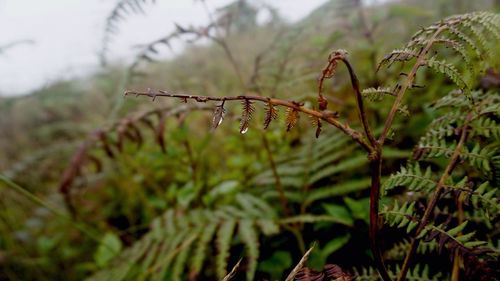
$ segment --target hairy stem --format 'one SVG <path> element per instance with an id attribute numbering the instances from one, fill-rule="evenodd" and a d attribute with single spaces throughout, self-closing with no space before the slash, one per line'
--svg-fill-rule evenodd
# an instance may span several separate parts
<path id="1" fill-rule="evenodd" d="M 469 123 L 472 118 L 472 113 L 468 113 L 468 114 L 462 127 L 460 139 L 451 157 L 445 170 L 439 180 L 435 191 L 426 208 L 423 216 L 419 224 L 415 233 L 415 238 L 413 238 L 411 243 L 409 252 L 406 256 L 398 277 L 396 281 L 401 281 L 405 280 L 411 261 L 418 247 L 420 240 L 416 238 L 427 225 L 430 219 L 438 200 L 446 187 L 446 181 L 458 163 L 467 136 Z"/>

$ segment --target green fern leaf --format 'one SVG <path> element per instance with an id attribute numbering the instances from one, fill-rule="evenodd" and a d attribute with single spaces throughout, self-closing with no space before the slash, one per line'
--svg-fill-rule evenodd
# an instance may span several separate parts
<path id="1" fill-rule="evenodd" d="M 457 85 L 460 89 L 464 91 L 464 93 L 468 98 L 470 95 L 470 91 L 467 83 L 463 80 L 461 75 L 458 71 L 453 65 L 446 62 L 437 60 L 433 57 L 427 60 L 426 65 L 435 71 L 445 75 L 446 76 Z"/>
<path id="2" fill-rule="evenodd" d="M 383 211 L 381 212 L 390 226 L 396 226 L 397 228 L 401 228 L 406 227 L 407 233 L 411 232 L 418 224 L 418 220 L 414 217 L 413 210 L 415 205 L 415 201 L 411 202 L 412 203 L 404 202 L 400 208 L 398 201 L 396 200 L 392 208 L 385 206 Z"/>
<path id="3" fill-rule="evenodd" d="M 215 258 L 216 260 L 216 274 L 218 279 L 223 279 L 227 274 L 227 260 L 229 256 L 229 252 L 232 240 L 233 233 L 235 229 L 236 223 L 235 219 L 230 219 L 223 222 L 217 232 L 217 248 L 218 252 Z"/>
<path id="4" fill-rule="evenodd" d="M 383 194 L 387 194 L 387 192 L 393 189 L 398 186 L 406 186 L 409 190 L 416 191 L 422 191 L 429 192 L 435 189 L 437 185 L 435 181 L 431 178 L 432 176 L 432 171 L 430 167 L 429 167 L 423 172 L 418 161 L 413 165 L 410 164 L 406 167 L 401 167 L 400 171 L 395 174 L 391 175 L 389 179 L 384 183 L 383 188 Z"/>
<path id="5" fill-rule="evenodd" d="M 255 230 L 253 222 L 249 220 L 243 220 L 239 222 L 239 233 L 244 244 L 246 248 L 246 255 L 248 259 L 248 266 L 246 270 L 246 278 L 250 281 L 254 280 L 255 273 L 257 268 L 257 263 L 259 255 L 259 243 L 258 236 Z"/>
<path id="6" fill-rule="evenodd" d="M 211 223 L 204 227 L 200 237 L 197 242 L 192 258 L 191 263 L 191 271 L 196 273 L 200 273 L 203 265 L 204 260 L 206 259 L 208 247 L 214 236 L 217 229 L 217 224 Z"/>

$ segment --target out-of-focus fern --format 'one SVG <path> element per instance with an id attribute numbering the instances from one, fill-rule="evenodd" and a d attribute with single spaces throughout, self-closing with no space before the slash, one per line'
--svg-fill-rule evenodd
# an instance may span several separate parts
<path id="1" fill-rule="evenodd" d="M 335 131 L 331 132 L 325 132 L 319 140 L 313 139 L 309 140 L 300 147 L 282 157 L 277 158 L 277 171 L 283 185 L 289 189 L 290 199 L 302 201 L 298 193 L 300 188 L 307 186 L 312 186 L 306 196 L 306 205 L 318 200 L 325 199 L 335 196 L 340 196 L 369 188 L 370 184 L 370 177 L 362 178 L 358 178 L 347 181 L 343 180 L 335 184 L 330 184 L 324 185 L 321 182 L 327 179 L 331 179 L 343 173 L 364 167 L 367 162 L 365 154 L 354 145 L 349 145 L 349 138 L 338 132 Z M 266 186 L 274 184 L 273 172 L 268 170 L 256 176 L 255 183 L 259 186 Z M 386 153 L 386 157 L 395 159 L 404 157 L 408 155 L 406 151 L 390 149 Z M 277 196 L 275 191 L 269 190 L 264 193 L 264 196 Z"/>
<path id="2" fill-rule="evenodd" d="M 411 281 L 438 281 L 443 280 L 441 273 L 431 275 L 428 264 L 424 266 L 417 264 L 414 268 L 409 271 L 407 277 L 406 275 L 406 280 Z M 359 270 L 354 268 L 355 278 L 356 281 L 376 281 L 383 280 L 379 276 L 377 271 L 373 267 L 363 268 Z M 389 275 L 393 278 L 395 278 L 400 269 L 399 267 L 396 267 L 395 270 L 389 270 Z"/>
<path id="3" fill-rule="evenodd" d="M 108 269 L 104 269 L 86 280 L 140 280 L 146 278 L 154 280 L 185 280 L 188 274 L 198 275 L 204 267 L 213 262 L 209 257 L 213 253 L 215 257 L 216 276 L 221 279 L 227 274 L 228 260 L 230 256 L 230 251 L 236 242 L 235 237 L 239 237 L 246 250 L 243 255 L 247 257 L 247 280 L 253 280 L 259 255 L 259 235 L 270 235 L 278 233 L 279 229 L 276 215 L 272 207 L 262 200 L 248 194 L 238 194 L 239 204 L 234 206 L 228 205 L 214 210 L 206 209 L 195 209 L 188 211 L 171 209 L 152 222 L 150 231 L 137 242 L 120 254 Z"/>
<path id="4" fill-rule="evenodd" d="M 498 49 L 496 45 L 497 40 L 485 40 L 492 35 L 496 37 L 500 31 L 500 17 L 497 13 L 481 12 L 477 12 L 468 14 L 453 16 L 445 19 L 430 26 L 422 29 L 415 33 L 412 38 L 403 49 L 397 49 L 385 56 L 380 63 L 378 67 L 389 66 L 397 62 L 405 62 L 413 59 L 417 59 L 417 64 L 414 69 L 415 70 L 422 66 L 425 66 L 439 73 L 444 74 L 458 89 L 472 100 L 471 89 L 472 83 L 468 77 L 460 72 L 462 68 L 448 61 L 437 52 L 442 46 L 450 48 L 461 57 L 468 71 L 472 73 L 476 72 L 475 67 L 481 65 L 473 62 L 473 60 L 480 59 L 484 60 L 488 59 L 486 63 L 498 61 Z M 407 85 L 406 87 L 410 89 L 415 85 Z M 403 85 L 396 85 L 395 89 L 399 88 Z M 469 50 L 473 51 L 474 55 L 469 54 Z M 409 78 L 412 82 L 414 77 Z M 415 75 L 416 71 L 411 74 Z"/>

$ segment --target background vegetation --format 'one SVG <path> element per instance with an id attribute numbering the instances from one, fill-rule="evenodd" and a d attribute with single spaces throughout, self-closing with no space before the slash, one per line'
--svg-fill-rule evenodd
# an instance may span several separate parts
<path id="1" fill-rule="evenodd" d="M 488 1 L 414 0 L 367 6 L 352 0 L 330 0 L 299 22 L 289 25 L 270 7 L 271 20 L 259 26 L 255 19 L 258 10 L 245 1 L 245 9 L 227 5 L 217 16 L 229 11 L 236 16 L 219 35 L 224 40 L 190 44 L 183 54 L 168 60 L 155 61 L 157 43 L 140 51 L 133 66 L 110 63 L 99 72 L 83 80 L 60 81 L 23 97 L 0 97 L 0 280 L 221 280 L 242 257 L 236 280 L 283 280 L 311 246 L 316 245 L 308 257 L 307 266 L 320 272 L 328 264 L 336 264 L 360 280 L 379 280 L 373 268 L 368 238 L 370 173 L 366 153 L 334 128 L 323 125 L 323 133 L 316 139 L 315 128 L 304 115 L 288 133 L 283 109 L 267 130 L 263 131 L 264 110 L 257 108 L 247 133 L 240 134 L 240 107 L 229 103 L 224 120 L 216 130 L 211 130 L 213 108 L 191 102 L 182 105 L 176 100 L 123 97 L 125 89 L 162 89 L 185 93 L 218 96 L 232 96 L 251 91 L 267 96 L 298 101 L 313 107 L 317 93 L 317 79 L 332 49 L 346 49 L 364 89 L 390 84 L 404 67 L 375 72 L 379 62 L 389 52 L 404 45 L 415 31 L 450 15 L 480 10 L 498 11 L 498 3 Z M 393 202 L 417 201 L 413 208 L 422 208 L 429 195 L 425 190 L 388 190 L 408 184 L 389 176 L 404 167 L 420 173 L 418 162 L 407 165 L 413 149 L 430 130 L 429 126 L 437 117 L 447 114 L 463 115 L 463 108 L 436 110 L 436 101 L 456 87 L 447 77 L 425 70 L 417 78 L 418 85 L 396 119 L 394 136 L 384 150 L 383 179 L 387 193 L 381 200 L 386 209 L 395 208 Z M 499 240 L 498 193 L 500 158 L 496 149 L 500 135 L 497 116 L 475 126 L 487 131 L 488 136 L 471 142 L 494 147 L 488 157 L 496 159 L 489 169 L 480 163 L 465 169 L 471 182 L 489 181 L 490 213 L 470 208 L 465 213 L 471 221 L 467 232 L 472 231 L 498 253 Z M 454 251 L 442 251 L 438 243 L 430 241 L 418 247 L 415 265 L 410 271 L 407 280 L 447 280 L 451 278 Z M 339 70 L 333 79 L 326 82 L 324 90 L 332 111 L 351 122 L 357 115 L 347 71 Z M 382 231 L 384 256 L 392 273 L 396 271 L 410 244 L 403 229 L 387 227 Z M 478 72 L 470 77 L 478 99 L 483 99 L 482 92 L 498 97 L 498 53 L 493 51 L 488 61 L 476 63 L 491 66 L 487 72 Z M 391 102 L 385 100 L 366 103 L 373 124 L 378 124 L 380 132 Z M 457 202 L 452 194 L 447 194 L 438 206 L 437 216 L 457 218 Z M 477 275 L 493 279 L 498 271 L 498 262 L 487 267 L 497 271 L 472 273 L 462 269 L 461 280 L 478 280 Z M 464 59 L 447 50 L 442 55 L 449 61 L 466 68 Z M 434 171 L 445 169 L 447 161 L 438 159 L 426 167 Z M 182 40 L 191 35 L 188 27 L 179 27 L 177 32 Z M 498 47 L 498 38 L 491 36 L 484 42 Z M 407 227 L 400 218 L 393 224 Z M 498 104 L 498 98 L 492 98 L 487 104 Z M 450 103 L 464 103 L 456 97 Z M 113 52 L 110 44 L 105 52 Z M 446 128 L 440 123 L 435 129 Z"/>

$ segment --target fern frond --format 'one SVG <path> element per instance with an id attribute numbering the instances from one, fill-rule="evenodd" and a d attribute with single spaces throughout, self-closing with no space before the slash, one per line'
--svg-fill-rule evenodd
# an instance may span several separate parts
<path id="1" fill-rule="evenodd" d="M 431 225 L 427 225 L 424 229 L 420 234 L 419 237 L 430 236 L 426 239 L 438 239 L 439 247 L 439 253 L 446 245 L 451 250 L 455 249 L 459 251 L 463 254 L 470 251 L 473 248 L 477 248 L 478 246 L 482 246 L 487 243 L 483 241 L 472 241 L 472 237 L 474 236 L 475 232 L 471 232 L 464 234 L 462 233 L 469 221 L 466 221 L 455 227 L 448 230 L 444 230 L 442 225 L 437 226 Z"/>
<path id="2" fill-rule="evenodd" d="M 491 165 L 490 163 L 493 156 L 498 155 L 499 148 L 496 144 L 482 147 L 479 143 L 476 143 L 472 150 L 466 149 L 461 155 L 462 158 L 467 160 L 470 164 L 481 170 L 489 172 L 491 171 Z"/>
<path id="3" fill-rule="evenodd" d="M 475 23 L 476 23 L 481 26 L 485 29 L 491 34 L 493 34 L 496 40 L 500 40 L 500 20 L 498 14 L 489 13 L 485 12 L 477 12 L 472 14 L 470 18 L 470 22 Z"/>
<path id="4" fill-rule="evenodd" d="M 258 236 L 253 223 L 251 220 L 243 220 L 239 222 L 239 233 L 244 244 L 246 248 L 246 255 L 248 259 L 248 265 L 246 271 L 246 277 L 248 281 L 254 280 L 254 276 L 257 268 L 257 263 L 259 255 L 259 245 Z"/>
<path id="5" fill-rule="evenodd" d="M 407 61 L 418 56 L 419 54 L 420 53 L 416 50 L 411 48 L 407 48 L 403 49 L 398 49 L 394 50 L 383 58 L 379 64 L 377 68 L 377 70 L 386 65 L 389 67 L 391 65 L 395 62 L 398 61 Z"/>
<path id="6" fill-rule="evenodd" d="M 447 184 L 447 188 L 453 191 L 457 191 L 459 195 L 460 194 L 466 194 L 465 202 L 467 203 L 472 202 L 472 204 L 475 208 L 480 209 L 484 211 L 488 219 L 493 219 L 499 215 L 500 209 L 500 204 L 498 200 L 497 195 L 499 191 L 498 188 L 491 187 L 490 183 L 487 181 L 481 184 L 475 189 L 469 186 L 467 176 L 460 181 L 461 182 L 455 183 L 451 182 Z"/>
<path id="7" fill-rule="evenodd" d="M 401 228 L 406 227 L 406 232 L 409 233 L 418 225 L 418 220 L 414 217 L 413 210 L 415 205 L 415 201 L 411 202 L 412 203 L 405 202 L 400 207 L 397 199 L 392 208 L 385 206 L 384 209 L 381 213 L 389 224 L 391 226 L 396 226 L 397 228 Z"/>
<path id="8" fill-rule="evenodd" d="M 287 108 L 286 113 L 286 125 L 287 131 L 289 131 L 297 124 L 299 117 L 299 112 L 296 110 L 292 108 Z"/>
<path id="9" fill-rule="evenodd" d="M 245 246 L 249 269 L 247 273 L 248 279 L 252 280 L 259 255 L 259 236 L 263 234 L 268 235 L 275 234 L 280 230 L 274 209 L 264 200 L 248 194 L 239 194 L 238 204 L 234 206 L 230 205 L 220 206 L 217 210 L 203 209 L 196 209 L 182 212 L 172 209 L 167 210 L 162 216 L 153 220 L 150 231 L 142 238 L 115 258 L 112 268 L 104 269 L 87 280 L 95 280 L 103 276 L 113 281 L 145 279 L 158 280 L 185 280 L 187 272 L 196 276 L 200 273 L 206 263 L 215 264 L 215 274 L 222 278 L 227 270 L 227 263 L 233 242 Z M 115 274 L 115 268 L 119 268 L 124 271 L 115 279 L 107 277 Z M 214 253 L 214 260 L 207 260 L 210 253 Z M 129 260 L 135 261 L 127 267 Z M 138 270 L 133 270 L 133 266 L 137 266 Z M 232 239 L 240 236 L 240 240 Z"/>
<path id="10" fill-rule="evenodd" d="M 386 96 L 395 96 L 394 90 L 390 88 L 386 87 L 379 87 L 377 88 L 368 88 L 363 90 L 362 93 L 363 97 L 365 97 L 372 101 L 380 101 Z"/>
<path id="11" fill-rule="evenodd" d="M 144 5 L 150 3 L 155 3 L 156 0 L 120 0 L 114 7 L 107 17 L 106 22 L 105 28 L 102 40 L 101 52 L 100 55 L 102 63 L 106 63 L 105 58 L 109 49 L 111 43 L 114 37 L 119 31 L 119 23 L 125 21 L 129 15 L 134 14 L 144 14 Z"/>
<path id="12" fill-rule="evenodd" d="M 442 280 L 441 275 L 441 273 L 436 274 L 432 276 L 430 274 L 429 267 L 427 264 L 422 267 L 421 264 L 417 264 L 414 268 L 409 270 L 407 276 L 406 275 L 406 280 L 411 281 L 437 281 Z M 396 272 L 399 272 L 399 268 L 397 268 Z"/>
<path id="13" fill-rule="evenodd" d="M 478 29 L 476 24 L 473 23 L 469 21 L 462 21 L 461 24 L 464 28 L 464 29 L 469 30 L 472 35 L 476 38 L 476 41 L 482 50 L 483 50 L 482 57 L 486 58 L 489 56 L 488 52 L 486 35 L 487 37 L 488 35 L 483 34 L 482 30 Z"/>
<path id="14" fill-rule="evenodd" d="M 371 267 L 363 267 L 359 270 L 356 268 L 353 269 L 355 281 L 379 281 L 380 279 L 379 274 L 376 269 L 375 269 Z"/>
<path id="15" fill-rule="evenodd" d="M 466 82 L 462 78 L 462 76 L 455 67 L 455 66 L 445 61 L 436 60 L 434 57 L 432 57 L 425 62 L 427 66 L 435 71 L 445 75 L 446 76 L 465 93 L 465 95 L 469 97 L 470 90 Z"/>
<path id="16" fill-rule="evenodd" d="M 192 245 L 196 238 L 200 235 L 201 235 L 202 231 L 201 230 L 193 236 L 192 239 L 187 240 L 187 243 L 183 243 L 182 247 L 184 248 L 179 252 L 179 253 L 175 259 L 174 263 L 171 270 L 171 280 L 175 281 L 179 281 L 183 280 L 182 276 L 186 267 L 189 256 L 195 249 L 192 249 Z"/>
<path id="17" fill-rule="evenodd" d="M 224 103 L 221 104 L 217 106 L 216 107 L 213 114 L 212 123 L 212 129 L 216 129 L 222 122 L 224 118 L 225 112 Z"/>
<path id="18" fill-rule="evenodd" d="M 316 128 L 315 137 L 318 138 L 319 138 L 320 135 L 322 130 L 322 125 L 321 121 L 318 117 L 314 116 L 308 116 L 311 118 L 311 122 L 314 128 L 315 126 Z"/>
<path id="19" fill-rule="evenodd" d="M 436 39 L 436 43 L 442 43 L 447 47 L 451 48 L 456 54 L 460 56 L 461 60 L 464 62 L 466 66 L 469 71 L 474 72 L 474 68 L 472 64 L 471 60 L 464 45 L 458 41 L 449 39 Z"/>
<path id="20" fill-rule="evenodd" d="M 222 223 L 217 233 L 217 248 L 218 252 L 215 258 L 216 262 L 216 274 L 219 279 L 223 279 L 227 274 L 227 260 L 229 256 L 229 252 L 232 240 L 234 230 L 237 222 L 233 219 L 228 219 Z"/>
<path id="21" fill-rule="evenodd" d="M 255 108 L 252 101 L 247 99 L 245 99 L 242 103 L 242 114 L 240 124 L 240 132 L 241 134 L 245 134 L 248 130 L 249 126 L 249 123 L 255 110 Z"/>
<path id="22" fill-rule="evenodd" d="M 451 156 L 456 146 L 456 143 L 447 143 L 445 139 L 439 139 L 434 137 L 432 138 L 422 138 L 419 144 L 414 152 L 414 157 L 417 161 L 423 158 L 432 158 L 443 157 L 443 156 L 447 158 Z"/>
<path id="23" fill-rule="evenodd" d="M 421 191 L 430 192 L 436 188 L 437 184 L 432 178 L 432 171 L 429 165 L 423 172 L 418 161 L 413 165 L 410 164 L 406 167 L 402 166 L 400 170 L 395 174 L 391 175 L 387 181 L 383 185 L 383 194 L 387 194 L 387 192 L 399 186 L 406 186 L 409 190 L 414 191 Z"/>
<path id="24" fill-rule="evenodd" d="M 278 115 L 278 111 L 274 105 L 270 103 L 268 103 L 266 109 L 264 125 L 264 129 L 267 129 L 271 121 L 277 119 Z"/>
<path id="25" fill-rule="evenodd" d="M 434 102 L 432 106 L 433 108 L 437 109 L 445 107 L 456 107 L 460 108 L 463 107 L 468 106 L 469 103 L 467 99 L 460 91 L 455 90 L 453 91 Z M 477 92 L 470 93 L 473 97 L 475 100 L 477 97 Z M 450 114 L 454 114 L 461 115 L 463 115 L 455 111 L 451 112 L 450 113 Z"/>
<path id="26" fill-rule="evenodd" d="M 466 34 L 457 28 L 452 26 L 451 25 L 448 29 L 450 33 L 454 35 L 457 39 L 464 42 L 474 51 L 476 56 L 480 58 L 483 58 L 482 54 L 481 49 L 470 36 Z"/>
<path id="27" fill-rule="evenodd" d="M 466 160 L 473 166 L 486 172 L 491 172 L 491 164 L 493 157 L 497 155 L 499 149 L 497 144 L 495 144 L 482 147 L 478 142 L 471 150 L 466 146 L 460 154 L 461 159 Z M 424 139 L 422 143 L 420 143 L 414 154 L 416 159 L 444 157 L 448 158 L 453 154 L 456 144 L 452 143 L 448 143 L 443 139 L 431 138 L 433 139 Z"/>
<path id="28" fill-rule="evenodd" d="M 412 281 L 439 281 L 443 280 L 441 272 L 433 275 L 430 274 L 430 269 L 428 265 L 421 266 L 421 264 L 417 264 L 414 268 L 409 270 L 405 280 Z M 377 271 L 371 267 L 366 268 L 362 268 L 361 270 L 354 269 L 355 277 L 355 281 L 377 281 L 381 280 L 379 276 Z M 395 269 L 389 270 L 389 274 L 392 278 L 396 278 L 401 268 L 397 265 Z"/>
<path id="29" fill-rule="evenodd" d="M 476 119 L 471 122 L 471 134 L 474 136 L 483 136 L 487 138 L 491 138 L 495 140 L 500 140 L 500 124 L 498 124 L 496 120 L 493 119 L 488 117 L 483 116 Z"/>

